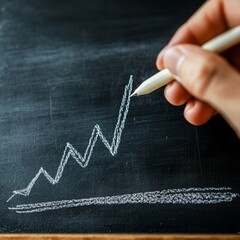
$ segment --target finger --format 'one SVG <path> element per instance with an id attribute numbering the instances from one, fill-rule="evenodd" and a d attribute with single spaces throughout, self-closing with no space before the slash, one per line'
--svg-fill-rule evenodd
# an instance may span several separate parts
<path id="1" fill-rule="evenodd" d="M 167 51 L 164 56 L 164 66 L 169 69 L 175 78 L 191 93 L 197 98 L 201 100 L 210 102 L 210 103 L 219 107 L 218 100 L 223 100 L 227 96 L 233 93 L 239 95 L 239 89 L 235 89 L 240 85 L 239 74 L 223 59 L 219 56 L 213 53 L 204 50 L 199 47 L 191 45 L 179 45 L 174 47 L 173 47 Z"/>
<path id="2" fill-rule="evenodd" d="M 240 86 L 240 74 L 221 57 L 213 53 L 204 50 L 199 47 L 191 45 L 178 45 L 166 51 L 163 58 L 164 66 L 170 70 L 176 80 L 177 80 L 194 96 L 198 99 L 208 103 L 214 108 L 220 112 L 235 129 L 240 129 L 240 113 L 239 109 L 240 101 L 240 96 L 239 92 Z"/>
<path id="3" fill-rule="evenodd" d="M 212 38 L 221 33 L 232 27 L 236 26 L 240 24 L 239 12 L 240 12 L 240 0 L 227 0 L 229 1 L 221 0 L 212 0 L 207 2 L 176 32 L 167 46 L 167 48 L 177 44 L 184 43 L 189 43 L 194 44 L 201 45 Z M 163 65 L 163 53 L 160 53 L 157 59 L 156 64 L 158 69 L 162 69 Z"/>
<path id="4" fill-rule="evenodd" d="M 164 91 L 165 99 L 166 97 L 167 101 L 173 105 L 178 106 L 185 104 L 192 96 L 190 94 L 180 83 L 176 81 L 173 81 L 167 85 Z"/>
<path id="5" fill-rule="evenodd" d="M 187 121 L 192 124 L 198 126 L 203 124 L 207 122 L 210 118 L 216 114 L 216 111 L 209 105 L 208 104 L 198 100 L 194 98 L 191 98 L 187 103 L 184 112 L 184 116 Z"/>
<path id="6" fill-rule="evenodd" d="M 164 68 L 162 58 L 165 52 L 169 47 L 167 44 L 160 52 L 157 57 L 156 62 L 156 66 L 158 70 L 163 70 Z"/>
<path id="7" fill-rule="evenodd" d="M 167 85 L 165 89 L 164 94 L 169 103 L 173 104 L 171 105 L 179 106 L 184 104 L 187 103 L 185 110 L 185 111 L 196 102 L 198 101 L 192 97 L 188 91 L 179 83 L 176 81 L 174 81 Z M 206 103 L 199 101 L 200 102 L 195 105 L 196 110 L 193 109 L 193 114 L 191 114 L 188 121 L 195 125 L 199 125 L 204 123 L 208 120 L 214 115 L 216 114 L 216 112 L 211 106 Z M 188 116 L 190 115 L 185 115 Z"/>

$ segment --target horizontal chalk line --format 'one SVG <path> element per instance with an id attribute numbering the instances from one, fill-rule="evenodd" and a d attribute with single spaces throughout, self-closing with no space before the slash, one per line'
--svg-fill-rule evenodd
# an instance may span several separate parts
<path id="1" fill-rule="evenodd" d="M 231 188 L 223 188 L 193 188 L 171 189 L 161 191 L 145 192 L 119 195 L 102 197 L 98 197 L 78 199 L 55 201 L 34 203 L 32 204 L 22 204 L 15 207 L 10 207 L 7 209 L 16 211 L 18 213 L 32 213 L 67 208 L 80 207 L 94 205 L 110 205 L 133 204 L 216 204 L 226 202 L 231 202 L 234 198 L 239 197 L 239 194 L 230 192 Z"/>
<path id="2" fill-rule="evenodd" d="M 226 202 L 231 202 L 234 198 L 239 196 L 239 194 L 231 192 L 231 188 L 221 187 L 223 188 L 217 188 L 207 187 L 205 188 L 193 188 L 171 189 L 160 191 L 135 193 L 111 196 L 87 198 L 78 199 L 43 202 L 28 204 L 23 204 L 7 208 L 10 210 L 16 211 L 18 213 L 32 213 L 67 208 L 88 206 L 92 205 L 129 204 L 214 204 Z M 112 141 L 110 142 L 105 138 L 99 125 L 97 123 L 94 127 L 86 149 L 82 156 L 70 143 L 66 144 L 56 175 L 53 178 L 45 169 L 41 167 L 35 176 L 30 182 L 27 187 L 19 190 L 14 190 L 12 195 L 6 202 L 10 201 L 14 196 L 19 195 L 28 196 L 40 176 L 42 175 L 53 185 L 57 184 L 63 175 L 64 169 L 71 157 L 83 168 L 87 167 L 96 143 L 99 138 L 108 150 L 112 156 L 116 155 L 120 144 L 121 138 L 129 108 L 130 102 L 130 95 L 132 91 L 132 85 L 133 81 L 131 76 L 128 84 L 126 85 L 122 100 L 116 125 L 114 131 Z"/>

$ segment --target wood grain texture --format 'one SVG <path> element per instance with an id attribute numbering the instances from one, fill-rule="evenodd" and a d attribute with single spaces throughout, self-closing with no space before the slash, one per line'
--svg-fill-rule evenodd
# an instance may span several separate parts
<path id="1" fill-rule="evenodd" d="M 72 235 L 64 234 L 8 234 L 6 235 L 0 235 L 0 239 L 3 240 L 9 240 L 7 239 L 14 240 L 37 240 L 41 239 L 46 240 L 77 240 L 75 239 L 82 240 L 102 240 L 100 239 L 107 240 L 151 240 L 185 240 L 183 239 L 190 240 L 239 240 L 240 236 L 234 235 L 167 235 L 161 234 L 163 235 L 156 234 L 150 235 L 142 234 L 144 235 L 120 234 L 85 234 L 87 235 L 81 234 L 70 234 Z"/>

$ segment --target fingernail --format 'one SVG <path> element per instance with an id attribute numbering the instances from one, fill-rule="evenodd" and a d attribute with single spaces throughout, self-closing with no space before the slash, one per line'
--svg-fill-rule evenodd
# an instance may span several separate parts
<path id="1" fill-rule="evenodd" d="M 157 57 L 157 59 L 160 59 L 163 55 L 167 49 L 167 46 L 165 46 L 159 53 Z"/>
<path id="2" fill-rule="evenodd" d="M 168 68 L 169 70 L 178 81 L 179 79 L 179 71 L 183 62 L 185 55 L 183 51 L 178 47 L 173 47 L 171 48 L 166 50 L 166 51 L 163 56 L 163 61 L 164 67 Z"/>
<path id="3" fill-rule="evenodd" d="M 189 101 L 186 105 L 184 110 L 184 114 L 185 114 L 193 109 L 194 105 L 195 105 L 195 101 L 193 99 Z"/>
<path id="4" fill-rule="evenodd" d="M 167 84 L 164 90 L 165 95 L 170 95 L 172 87 L 172 81 L 171 83 Z"/>
<path id="5" fill-rule="evenodd" d="M 192 105 L 191 107 L 190 104 L 187 104 L 184 110 L 185 114 L 186 113 L 191 109 L 192 109 Z"/>
<path id="6" fill-rule="evenodd" d="M 162 64 L 163 60 L 162 57 L 164 53 L 167 48 L 167 46 L 165 46 L 160 52 L 157 57 L 156 64 L 157 68 L 160 70 L 162 70 L 163 66 L 162 68 L 163 62 Z"/>

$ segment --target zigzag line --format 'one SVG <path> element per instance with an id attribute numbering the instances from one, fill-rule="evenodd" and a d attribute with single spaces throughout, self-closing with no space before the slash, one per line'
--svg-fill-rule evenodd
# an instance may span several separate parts
<path id="1" fill-rule="evenodd" d="M 9 202 L 14 196 L 19 195 L 27 196 L 30 194 L 31 190 L 41 174 L 43 174 L 49 182 L 53 185 L 59 182 L 62 176 L 65 167 L 68 161 L 70 156 L 75 159 L 78 164 L 83 168 L 87 167 L 91 157 L 93 149 L 99 137 L 103 143 L 109 151 L 112 156 L 115 156 L 117 153 L 119 145 L 121 140 L 121 136 L 125 125 L 125 121 L 128 113 L 130 102 L 130 95 L 132 91 L 132 86 L 133 80 L 131 75 L 128 83 L 125 87 L 125 89 L 121 104 L 119 111 L 118 119 L 115 128 L 114 133 L 111 144 L 107 140 L 103 134 L 101 128 L 97 123 L 94 127 L 91 136 L 89 140 L 88 145 L 83 156 L 69 143 L 67 142 L 56 174 L 54 178 L 43 168 L 41 167 L 38 172 L 35 176 L 30 182 L 26 188 L 18 190 L 14 190 L 12 196 L 6 201 Z"/>

